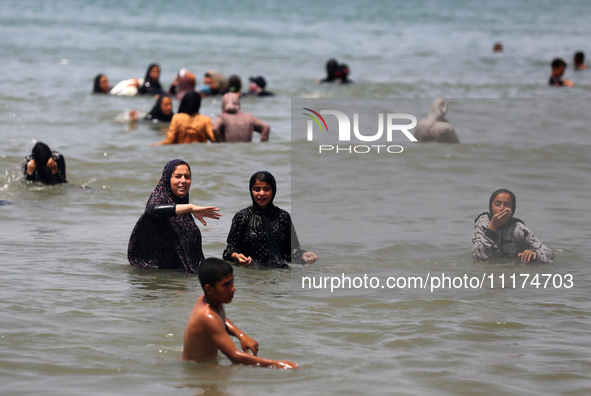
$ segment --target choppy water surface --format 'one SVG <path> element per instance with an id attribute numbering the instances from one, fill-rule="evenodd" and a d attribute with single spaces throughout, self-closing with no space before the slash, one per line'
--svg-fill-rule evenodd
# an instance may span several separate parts
<path id="1" fill-rule="evenodd" d="M 279 2 L 163 2 L 64 1 L 56 3 L 33 1 L 4 1 L 0 17 L 4 74 L 0 98 L 0 394 L 34 394 L 232 394 L 586 394 L 591 392 L 589 331 L 590 199 L 589 71 L 566 73 L 578 85 L 571 90 L 547 87 L 550 59 L 559 55 L 570 63 L 574 50 L 589 50 L 588 8 L 583 1 L 557 7 L 552 2 L 506 1 L 477 6 L 471 2 L 341 2 L 283 4 Z M 282 371 L 232 365 L 223 356 L 215 366 L 181 362 L 183 331 L 189 311 L 201 292 L 196 277 L 171 272 L 139 270 L 128 265 L 126 255 L 128 237 L 166 163 L 171 158 L 187 159 L 194 172 L 191 201 L 220 207 L 224 216 L 202 228 L 205 256 L 221 256 L 233 214 L 250 203 L 247 182 L 251 173 L 266 168 L 278 178 L 277 205 L 292 212 L 301 244 L 322 257 L 316 265 L 285 270 L 235 269 L 237 294 L 226 310 L 235 323 L 261 343 L 261 356 L 298 362 L 301 370 Z M 93 76 L 104 71 L 113 82 L 142 74 L 153 60 L 162 64 L 162 84 L 167 88 L 179 68 L 187 67 L 199 76 L 210 67 L 242 78 L 263 73 L 276 97 L 263 100 L 243 99 L 242 108 L 271 124 L 271 140 L 264 144 L 148 146 L 161 139 L 167 127 L 125 122 L 128 109 L 150 110 L 153 99 L 90 96 Z M 458 145 L 416 144 L 400 140 L 403 154 L 319 155 L 300 132 L 291 98 L 333 99 L 350 110 L 368 114 L 394 110 L 426 117 L 432 97 L 448 97 L 450 119 L 462 143 Z M 523 264 L 510 259 L 476 263 L 470 257 L 473 219 L 486 209 L 490 193 L 501 186 L 514 190 L 518 199 L 517 215 L 557 254 L 553 265 Z M 30 185 L 20 180 L 20 163 L 38 139 L 66 156 L 69 184 L 61 186 Z M 382 287 L 389 277 L 480 279 L 482 287 Z M 324 62 L 332 56 L 351 65 L 354 86 L 317 86 L 313 79 L 323 77 Z M 329 290 L 339 279 L 379 278 L 379 286 Z M 201 112 L 215 117 L 220 110 L 219 99 L 206 99 Z M 326 288 L 302 287 L 303 277 L 325 282 Z M 495 41 L 503 41 L 505 52 L 494 55 L 490 49 Z"/>

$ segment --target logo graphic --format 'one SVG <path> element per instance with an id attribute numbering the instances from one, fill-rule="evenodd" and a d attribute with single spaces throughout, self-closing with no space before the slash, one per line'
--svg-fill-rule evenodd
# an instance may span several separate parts
<path id="1" fill-rule="evenodd" d="M 309 114 L 303 113 L 302 114 L 307 116 L 309 117 L 317 123 L 321 130 L 323 129 L 322 126 L 319 121 L 318 118 L 320 118 L 320 119 L 324 125 L 326 132 L 328 132 L 328 128 L 326 122 L 322 116 L 317 112 L 311 109 L 307 108 L 303 108 L 303 109 L 311 112 L 318 117 L 317 118 Z M 313 136 L 311 121 L 309 121 L 308 134 L 308 141 L 312 140 Z"/>
<path id="2" fill-rule="evenodd" d="M 320 130 L 328 132 L 328 127 L 326 122 L 322 115 L 331 115 L 335 117 L 338 124 L 338 133 L 335 137 L 338 142 L 362 142 L 367 144 L 363 145 L 336 146 L 323 144 L 319 146 L 319 152 L 336 150 L 334 152 L 345 151 L 359 153 L 366 153 L 374 150 L 378 152 L 383 149 L 390 153 L 399 153 L 403 151 L 402 145 L 391 145 L 377 144 L 381 141 L 392 142 L 395 134 L 400 133 L 411 142 L 416 142 L 417 140 L 410 131 L 417 125 L 417 118 L 411 114 L 401 113 L 377 113 L 378 125 L 377 130 L 368 131 L 366 130 L 364 134 L 360 129 L 360 118 L 358 113 L 353 113 L 353 118 L 352 122 L 348 115 L 341 111 L 324 109 L 318 112 L 308 108 L 301 108 L 313 114 L 305 113 L 301 113 L 310 118 L 307 122 L 307 141 L 314 141 L 314 122 L 319 126 Z M 366 125 L 363 129 L 367 129 Z"/>

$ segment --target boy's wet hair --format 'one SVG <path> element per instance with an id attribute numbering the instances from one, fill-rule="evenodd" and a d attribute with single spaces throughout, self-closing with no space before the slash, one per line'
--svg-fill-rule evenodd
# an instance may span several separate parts
<path id="1" fill-rule="evenodd" d="M 566 67 L 567 65 L 565 61 L 563 59 L 559 58 L 556 58 L 552 61 L 551 66 L 554 69 L 562 66 Z"/>
<path id="2" fill-rule="evenodd" d="M 200 265 L 198 269 L 198 277 L 201 285 L 203 289 L 208 284 L 215 288 L 216 284 L 222 280 L 226 276 L 233 273 L 233 267 L 227 262 L 223 260 L 218 258 L 211 257 L 205 259 Z"/>

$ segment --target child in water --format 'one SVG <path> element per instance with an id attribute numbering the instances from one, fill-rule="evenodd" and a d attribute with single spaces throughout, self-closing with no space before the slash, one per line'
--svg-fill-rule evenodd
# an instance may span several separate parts
<path id="1" fill-rule="evenodd" d="M 549 85 L 554 86 L 565 86 L 572 87 L 576 84 L 570 80 L 566 79 L 563 80 L 562 77 L 567 66 L 566 62 L 560 58 L 555 58 L 551 64 L 552 72 L 551 76 L 549 80 Z"/>
<path id="2" fill-rule="evenodd" d="M 215 258 L 206 258 L 198 268 L 198 276 L 204 293 L 196 302 L 188 319 L 185 330 L 184 339 L 183 360 L 191 360 L 199 362 L 204 362 L 216 358 L 220 349 L 233 363 L 257 365 L 268 367 L 288 369 L 297 368 L 297 364 L 287 361 L 279 361 L 258 357 L 258 343 L 239 329 L 226 317 L 223 304 L 227 304 L 232 301 L 235 290 L 234 283 L 233 268 L 228 262 Z M 240 341 L 243 351 L 239 351 L 230 337 L 230 335 L 237 337 Z"/>

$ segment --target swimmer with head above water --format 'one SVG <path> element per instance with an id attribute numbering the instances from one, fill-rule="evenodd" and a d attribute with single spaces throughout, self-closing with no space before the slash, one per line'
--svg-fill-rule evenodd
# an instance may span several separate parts
<path id="1" fill-rule="evenodd" d="M 287 369 L 297 368 L 298 365 L 289 361 L 279 361 L 257 357 L 259 346 L 257 342 L 243 332 L 226 317 L 224 306 L 232 301 L 235 292 L 233 270 L 230 264 L 220 259 L 214 258 L 206 258 L 198 269 L 198 277 L 204 293 L 197 301 L 193 308 L 186 324 L 184 336 L 184 345 L 182 359 L 203 362 L 209 361 L 216 358 L 220 349 L 233 363 L 256 365 L 267 367 Z M 240 340 L 242 351 L 238 350 L 230 336 L 236 337 Z"/>
<path id="2" fill-rule="evenodd" d="M 516 207 L 516 197 L 511 191 L 504 189 L 499 189 L 492 194 L 489 200 L 489 212 L 481 213 L 475 220 L 474 232 L 472 240 L 473 244 L 472 257 L 477 260 L 488 260 L 494 257 L 515 257 L 520 259 L 522 263 L 534 261 L 542 263 L 552 263 L 554 259 L 554 252 L 542 243 L 522 221 L 513 217 Z"/>

